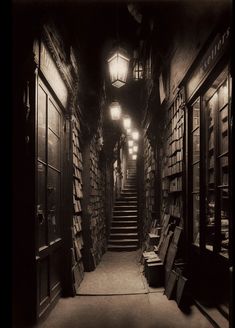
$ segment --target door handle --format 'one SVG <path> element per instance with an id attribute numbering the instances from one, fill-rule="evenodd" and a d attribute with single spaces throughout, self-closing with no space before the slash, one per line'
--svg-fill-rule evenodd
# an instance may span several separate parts
<path id="1" fill-rule="evenodd" d="M 43 224 L 44 220 L 45 222 L 45 217 L 42 211 L 40 210 L 39 212 L 38 210 L 37 217 L 40 225 Z"/>

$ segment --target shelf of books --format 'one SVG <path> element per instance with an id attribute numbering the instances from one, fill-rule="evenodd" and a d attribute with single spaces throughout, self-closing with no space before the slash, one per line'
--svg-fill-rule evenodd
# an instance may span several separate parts
<path id="1" fill-rule="evenodd" d="M 147 240 L 152 224 L 153 219 L 152 215 L 155 210 L 155 163 L 154 152 L 152 147 L 147 136 L 145 134 L 144 139 L 144 195 L 145 197 L 144 210 L 143 233 L 143 240 Z"/>
<path id="2" fill-rule="evenodd" d="M 210 98 L 206 101 L 206 122 L 207 150 L 206 155 L 207 159 L 206 164 L 207 191 L 206 198 L 207 211 L 206 224 L 206 249 L 213 251 L 216 244 L 216 226 L 220 227 L 219 240 L 220 244 L 218 249 L 221 255 L 228 258 L 229 254 L 228 250 L 229 246 L 229 216 L 230 211 L 229 198 L 229 98 L 230 100 L 229 90 L 231 86 L 229 88 L 230 81 L 227 75 L 222 75 L 218 84 L 217 88 L 211 89 L 214 92 Z"/>
<path id="3" fill-rule="evenodd" d="M 161 169 L 162 173 L 162 211 L 161 209 L 162 217 L 161 224 L 164 225 L 165 214 L 170 214 L 171 220 L 176 225 L 183 226 L 183 190 L 182 186 L 183 176 L 183 145 L 184 123 L 184 90 L 181 90 L 177 95 L 168 110 L 166 122 L 165 136 L 166 136 L 162 151 L 163 156 Z"/>
<path id="4" fill-rule="evenodd" d="M 73 162 L 73 205 L 74 209 L 73 214 L 72 231 L 72 235 L 73 247 L 71 248 L 72 256 L 72 271 L 73 279 L 74 293 L 76 293 L 83 278 L 84 274 L 84 270 L 82 258 L 83 239 L 82 232 L 82 216 L 81 199 L 83 198 L 82 181 L 82 172 L 83 166 L 81 149 L 80 142 L 80 138 L 81 132 L 80 127 L 79 120 L 76 114 L 73 114 L 72 119 L 72 140 Z"/>
<path id="5" fill-rule="evenodd" d="M 100 261 L 102 256 L 105 252 L 107 243 L 106 238 L 105 208 L 105 173 L 101 163 L 100 163 L 99 159 L 100 149 L 101 151 L 100 138 L 101 132 L 99 129 L 96 135 L 92 138 L 89 151 L 90 157 L 89 169 L 90 173 L 90 187 L 89 204 L 88 204 L 90 216 L 90 232 L 91 238 L 90 253 L 92 257 L 93 266 L 96 267 Z"/>

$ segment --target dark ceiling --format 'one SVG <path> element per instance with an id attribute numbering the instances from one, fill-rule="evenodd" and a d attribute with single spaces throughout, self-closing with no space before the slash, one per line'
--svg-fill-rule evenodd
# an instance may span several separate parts
<path id="1" fill-rule="evenodd" d="M 208 1 L 188 0 L 171 0 L 137 1 L 132 2 L 135 7 L 131 14 L 128 8 L 128 2 L 124 1 L 115 1 L 49 0 L 16 0 L 12 3 L 19 4 L 25 16 L 24 23 L 29 23 L 31 19 L 37 26 L 37 20 L 41 21 L 47 19 L 54 21 L 68 49 L 72 45 L 78 57 L 80 68 L 80 76 L 83 98 L 91 114 L 95 113 L 99 102 L 99 97 L 104 79 L 108 82 L 108 77 L 106 60 L 113 45 L 118 38 L 121 44 L 129 53 L 132 57 L 133 50 L 139 43 L 140 39 L 147 39 L 150 34 L 150 28 L 151 22 L 154 22 L 154 40 L 150 41 L 156 43 L 158 48 L 157 50 L 160 55 L 164 56 L 175 34 L 180 32 L 181 24 L 182 20 L 188 19 L 189 25 L 193 15 L 197 20 L 197 14 L 214 3 L 215 5 L 226 0 L 212 0 Z M 108 91 L 109 99 L 116 98 L 121 101 L 124 109 L 134 117 L 139 123 L 142 118 L 141 114 L 140 89 L 137 85 L 130 82 L 119 89 L 109 86 Z M 134 17 L 136 13 L 142 15 L 142 20 L 141 25 Z"/>

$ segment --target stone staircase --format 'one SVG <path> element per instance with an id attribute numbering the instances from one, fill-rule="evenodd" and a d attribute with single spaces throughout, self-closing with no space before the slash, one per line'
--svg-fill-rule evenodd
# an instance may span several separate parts
<path id="1" fill-rule="evenodd" d="M 128 251 L 137 250 L 139 242 L 138 235 L 138 224 L 137 201 L 136 174 L 136 161 L 131 161 L 128 162 L 127 170 L 128 168 L 128 173 L 126 182 L 119 199 L 116 200 L 113 211 L 113 215 L 110 233 L 108 245 L 108 251 Z"/>

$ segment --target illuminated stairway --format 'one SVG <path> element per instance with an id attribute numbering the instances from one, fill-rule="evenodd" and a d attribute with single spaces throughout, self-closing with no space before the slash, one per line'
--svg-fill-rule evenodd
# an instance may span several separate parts
<path id="1" fill-rule="evenodd" d="M 119 198 L 116 200 L 113 211 L 113 215 L 110 233 L 108 245 L 108 251 L 130 251 L 138 249 L 139 240 L 138 237 L 138 223 L 137 200 L 136 175 L 136 161 L 128 161 L 128 173 L 126 182 L 124 187 Z"/>

